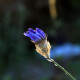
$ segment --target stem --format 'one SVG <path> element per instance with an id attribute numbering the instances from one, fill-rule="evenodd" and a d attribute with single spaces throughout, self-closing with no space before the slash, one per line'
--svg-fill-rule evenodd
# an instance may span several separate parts
<path id="1" fill-rule="evenodd" d="M 50 62 L 53 62 L 55 65 L 56 66 L 61 69 L 61 70 L 65 72 L 65 74 L 69 76 L 72 80 L 76 80 L 72 75 L 61 66 L 55 61 L 52 59 L 50 58 L 46 59 Z"/>

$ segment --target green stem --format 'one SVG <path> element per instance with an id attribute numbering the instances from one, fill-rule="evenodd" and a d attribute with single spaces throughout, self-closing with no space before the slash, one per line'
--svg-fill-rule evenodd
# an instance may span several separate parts
<path id="1" fill-rule="evenodd" d="M 68 75 L 72 80 L 76 80 L 72 75 L 61 66 L 55 61 L 52 59 L 50 58 L 46 59 L 50 62 L 53 62 L 55 65 L 56 66 L 65 72 L 67 76 Z"/>

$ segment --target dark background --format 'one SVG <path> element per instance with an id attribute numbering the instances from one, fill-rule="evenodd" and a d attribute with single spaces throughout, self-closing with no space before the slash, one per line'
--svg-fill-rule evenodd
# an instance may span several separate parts
<path id="1" fill-rule="evenodd" d="M 54 11 L 52 12 L 56 11 L 56 14 L 51 15 L 50 8 L 51 8 L 48 0 L 0 0 L 0 80 L 70 80 L 66 74 L 61 70 L 57 68 L 54 64 L 49 62 L 43 57 L 35 51 L 35 47 L 33 43 L 29 41 L 31 40 L 23 35 L 23 34 L 28 28 L 32 28 L 35 29 L 36 27 L 40 28 L 48 35 L 48 39 L 50 42 L 52 46 L 51 53 L 51 57 L 54 59 L 67 70 L 78 80 L 80 80 L 80 0 L 55 0 L 55 3 L 53 3 L 57 5 L 52 5 L 56 8 L 52 10 Z"/>

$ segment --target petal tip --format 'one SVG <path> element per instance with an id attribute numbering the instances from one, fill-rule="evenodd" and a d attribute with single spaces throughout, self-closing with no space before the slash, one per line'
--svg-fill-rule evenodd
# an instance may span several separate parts
<path id="1" fill-rule="evenodd" d="M 24 31 L 23 35 L 27 34 L 25 33 Z"/>
<path id="2" fill-rule="evenodd" d="M 24 32 L 23 35 L 29 37 L 30 37 L 29 34 Z"/>

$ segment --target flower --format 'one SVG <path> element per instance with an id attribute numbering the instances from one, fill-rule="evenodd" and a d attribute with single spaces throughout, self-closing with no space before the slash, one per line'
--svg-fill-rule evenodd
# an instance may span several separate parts
<path id="1" fill-rule="evenodd" d="M 24 35 L 30 38 L 35 45 L 36 47 L 36 51 L 46 58 L 49 58 L 50 52 L 51 47 L 49 42 L 47 40 L 47 36 L 46 35 L 41 29 L 37 28 L 36 29 L 36 30 L 31 29 L 33 28 L 29 28 L 28 31 L 24 32 Z"/>
<path id="2" fill-rule="evenodd" d="M 33 30 L 32 28 L 27 29 L 30 31 L 24 32 L 24 34 L 25 36 L 30 37 L 31 40 L 35 43 L 41 42 L 40 41 L 45 39 L 46 37 L 45 33 L 40 29 L 38 28 L 35 29 L 37 30 Z"/>

